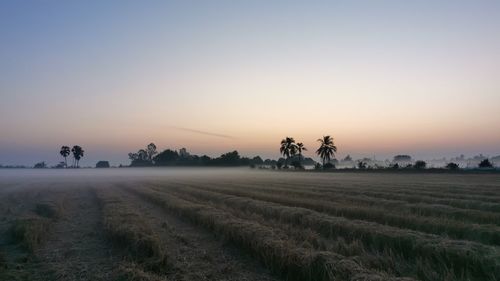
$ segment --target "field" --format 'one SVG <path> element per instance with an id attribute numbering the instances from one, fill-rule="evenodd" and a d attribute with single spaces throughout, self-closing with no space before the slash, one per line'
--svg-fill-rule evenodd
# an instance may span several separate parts
<path id="1" fill-rule="evenodd" d="M 437 174 L 272 172 L 241 169 L 131 169 L 51 171 L 0 171 L 0 280 L 288 280 L 321 281 L 326 280 L 448 280 L 479 281 L 500 280 L 500 175 Z"/>

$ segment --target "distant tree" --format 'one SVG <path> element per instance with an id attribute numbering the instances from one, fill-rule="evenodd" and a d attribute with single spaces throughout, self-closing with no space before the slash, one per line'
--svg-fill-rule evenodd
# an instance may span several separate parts
<path id="1" fill-rule="evenodd" d="M 74 167 L 78 168 L 79 167 L 79 163 L 80 159 L 84 156 L 84 151 L 81 146 L 75 145 L 71 150 L 72 154 L 73 152 L 74 163 Z"/>
<path id="2" fill-rule="evenodd" d="M 446 168 L 451 170 L 455 170 L 459 169 L 459 165 L 455 163 L 451 162 L 447 164 L 446 167 Z"/>
<path id="3" fill-rule="evenodd" d="M 294 155 L 297 150 L 297 149 L 294 138 L 290 137 L 286 137 L 285 139 L 282 139 L 280 147 L 280 153 L 287 158 L 285 158 L 284 168 L 287 168 L 288 166 L 288 160 L 291 155 Z"/>
<path id="4" fill-rule="evenodd" d="M 66 168 L 67 166 L 67 158 L 70 154 L 71 152 L 70 147 L 66 146 L 62 146 L 60 150 L 60 155 L 64 157 L 64 162 Z"/>
<path id="5" fill-rule="evenodd" d="M 154 143 L 150 143 L 146 148 L 146 154 L 147 160 L 152 163 L 153 163 L 153 160 L 154 156 L 159 152 L 157 152 L 157 148 L 155 144 Z"/>
<path id="6" fill-rule="evenodd" d="M 167 149 L 162 152 L 156 155 L 154 158 L 155 165 L 162 166 L 164 166 L 175 165 L 178 160 L 179 160 L 180 156 L 177 151 L 171 150 L 172 149 Z"/>
<path id="7" fill-rule="evenodd" d="M 367 167 L 367 163 L 362 161 L 359 161 L 358 164 L 358 169 L 366 169 Z"/>
<path id="8" fill-rule="evenodd" d="M 305 169 L 304 168 L 302 165 L 300 161 L 292 161 L 291 165 L 296 169 L 301 170 Z"/>
<path id="9" fill-rule="evenodd" d="M 337 152 L 337 148 L 334 144 L 333 138 L 331 136 L 327 135 L 328 136 L 323 136 L 322 140 L 321 138 L 316 141 L 320 142 L 320 146 L 317 150 L 316 152 L 321 158 L 323 163 L 323 167 L 325 167 L 325 163 L 330 162 L 330 160 L 334 155 L 335 152 Z"/>
<path id="10" fill-rule="evenodd" d="M 276 163 L 276 167 L 279 169 L 281 169 L 283 165 L 283 162 L 279 161 Z"/>
<path id="11" fill-rule="evenodd" d="M 412 161 L 412 160 L 411 156 L 407 155 L 396 155 L 395 157 L 394 155 L 394 160 L 392 161 L 397 162 L 408 162 Z"/>
<path id="12" fill-rule="evenodd" d="M 336 166 L 332 163 L 329 162 L 323 165 L 323 169 L 334 169 L 335 167 Z"/>
<path id="13" fill-rule="evenodd" d="M 351 156 L 349 155 L 347 155 L 342 161 L 346 162 L 350 162 L 353 161 Z"/>
<path id="14" fill-rule="evenodd" d="M 399 169 L 400 167 L 398 163 L 396 163 L 390 167 L 393 169 Z"/>
<path id="15" fill-rule="evenodd" d="M 493 166 L 491 162 L 487 159 L 485 159 L 481 161 L 478 166 L 480 168 L 493 168 Z"/>
<path id="16" fill-rule="evenodd" d="M 43 168 L 47 168 L 47 166 L 45 162 L 38 162 L 40 163 L 36 163 L 33 168 L 41 169 Z"/>
<path id="17" fill-rule="evenodd" d="M 59 169 L 64 168 L 66 167 L 66 163 L 64 162 L 59 162 L 58 164 L 53 167 L 54 168 L 55 168 Z"/>
<path id="18" fill-rule="evenodd" d="M 414 168 L 419 169 L 425 169 L 427 164 L 426 163 L 425 161 L 419 160 L 415 162 L 414 167 Z"/>
<path id="19" fill-rule="evenodd" d="M 263 165 L 264 163 L 264 162 L 260 156 L 256 156 L 251 159 L 251 164 L 256 165 Z"/>
<path id="20" fill-rule="evenodd" d="M 110 168 L 110 165 L 108 161 L 98 161 L 96 164 L 96 168 Z"/>
<path id="21" fill-rule="evenodd" d="M 302 151 L 307 151 L 307 149 L 304 145 L 304 144 L 300 142 L 301 143 L 297 143 L 296 146 L 298 152 L 299 160 L 299 164 L 301 165 L 303 157 L 302 155 Z"/>

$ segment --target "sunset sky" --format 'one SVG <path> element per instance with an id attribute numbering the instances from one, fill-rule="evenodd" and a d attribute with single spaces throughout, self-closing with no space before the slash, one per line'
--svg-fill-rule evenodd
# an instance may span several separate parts
<path id="1" fill-rule="evenodd" d="M 435 1 L 355 1 L 188 1 L 24 1 L 6 0 L 0 2 L 0 164 L 31 164 L 43 160 L 52 165 L 60 161 L 58 152 L 61 145 L 82 145 L 86 152 L 82 165 L 94 165 L 97 160 L 109 160 L 114 164 L 128 164 L 127 155 L 153 141 L 159 149 L 187 147 L 192 153 L 214 155 L 237 149 L 242 155 L 278 158 L 280 138 L 291 136 L 305 143 L 311 157 L 317 145 L 316 138 L 332 134 L 339 149 L 339 156 L 388 158 L 403 153 L 426 159 L 463 154 L 470 156 L 480 153 L 492 156 L 500 154 L 500 1 Z"/>

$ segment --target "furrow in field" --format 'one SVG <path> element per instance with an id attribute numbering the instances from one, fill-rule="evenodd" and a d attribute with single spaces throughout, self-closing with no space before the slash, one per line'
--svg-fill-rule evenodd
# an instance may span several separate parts
<path id="1" fill-rule="evenodd" d="M 123 201 L 122 197 L 113 194 L 120 194 L 115 190 L 108 189 L 95 189 L 94 191 L 98 200 L 102 215 L 102 224 L 107 240 L 116 247 L 125 251 L 125 255 L 143 272 L 166 273 L 169 267 L 169 258 L 167 252 L 157 233 L 155 233 L 149 223 L 143 219 L 141 214 L 133 207 Z"/>
<path id="2" fill-rule="evenodd" d="M 339 254 L 354 259 L 365 267 L 375 271 L 384 272 L 389 275 L 412 277 L 421 280 L 434 280 L 438 279 L 442 276 L 450 276 L 454 273 L 448 272 L 440 273 L 433 271 L 433 265 L 421 261 L 416 266 L 414 261 L 409 261 L 397 253 L 392 251 L 387 251 L 383 252 L 366 248 L 359 239 L 348 239 L 340 236 L 334 237 L 326 237 L 320 234 L 316 231 L 306 226 L 299 226 L 289 222 L 285 222 L 280 219 L 263 215 L 250 209 L 242 208 L 238 205 L 230 204 L 223 200 L 214 200 L 188 192 L 183 192 L 184 190 L 177 190 L 169 189 L 168 192 L 182 199 L 200 204 L 208 205 L 212 207 L 225 211 L 238 218 L 250 221 L 255 221 L 261 225 L 282 231 L 288 235 L 299 247 L 306 248 L 311 248 L 318 251 L 327 251 Z"/>
<path id="3" fill-rule="evenodd" d="M 36 251 L 36 255 L 47 271 L 52 273 L 54 277 L 50 280 L 110 280 L 115 267 L 118 262 L 111 254 L 111 249 L 104 239 L 104 235 L 101 224 L 101 215 L 97 200 L 94 194 L 87 185 L 83 185 L 64 186 L 56 190 L 53 188 L 48 188 L 42 191 L 48 193 L 60 192 L 66 199 L 69 203 L 65 205 L 64 212 L 60 219 L 55 224 L 52 231 L 43 247 Z M 44 275 L 40 272 L 40 280 L 44 280 Z"/>
<path id="4" fill-rule="evenodd" d="M 167 255 L 166 278 L 179 281 L 198 280 L 223 280 L 270 281 L 277 280 L 261 266 L 250 258 L 238 254 L 221 241 L 214 239 L 213 234 L 202 228 L 183 221 L 159 207 L 141 198 L 123 190 L 121 185 L 111 189 L 105 196 L 113 200 L 115 205 L 119 203 L 121 211 L 125 209 L 127 213 L 133 212 L 140 215 L 131 220 L 120 215 L 122 222 L 123 228 L 140 230 L 144 227 L 137 229 L 137 225 L 148 225 L 146 232 L 154 236 L 158 248 L 162 248 L 163 255 Z M 137 223 L 136 218 L 142 221 Z"/>
<path id="5" fill-rule="evenodd" d="M 309 227 L 328 237 L 340 236 L 360 239 L 369 248 L 373 248 L 382 251 L 390 249 L 401 253 L 408 258 L 416 255 L 443 266 L 457 270 L 457 276 L 471 276 L 483 280 L 494 280 L 500 276 L 500 266 L 498 262 L 499 257 L 497 248 L 467 241 L 450 240 L 439 236 L 406 230 L 370 222 L 350 220 L 340 217 L 335 217 L 302 208 L 284 206 L 279 204 L 212 192 L 199 189 L 193 192 L 199 194 L 203 193 L 209 200 L 222 200 L 226 204 L 234 204 L 243 208 L 250 208 L 254 211 L 271 218 L 279 218 L 285 222 L 293 223 L 300 227 Z M 184 188 L 186 193 L 188 188 Z"/>
<path id="6" fill-rule="evenodd" d="M 263 182 L 258 184 L 258 181 L 249 183 L 250 185 L 257 186 L 265 186 L 271 188 L 276 186 L 281 187 L 286 187 L 290 189 L 310 190 L 357 196 L 364 196 L 371 197 L 375 199 L 379 198 L 404 201 L 410 203 L 421 203 L 445 205 L 451 206 L 456 208 L 495 212 L 500 212 L 500 204 L 498 201 L 486 202 L 475 200 L 456 199 L 450 198 L 444 198 L 428 195 L 412 195 L 410 189 L 408 192 L 396 193 L 397 188 L 392 188 L 388 190 L 384 191 L 382 187 L 378 185 L 375 187 L 363 185 L 357 185 L 353 183 L 348 184 L 348 187 L 337 184 L 332 184 L 322 187 L 315 183 L 303 184 L 293 181 L 276 184 Z M 222 181 L 215 184 L 224 185 L 229 185 L 238 184 L 238 182 L 226 181 L 227 182 Z M 196 183 L 196 181 L 191 180 L 189 183 Z M 417 185 L 414 189 L 419 189 Z M 184 180 L 184 184 L 188 183 Z M 209 181 L 205 183 L 211 183 Z"/>
<path id="7" fill-rule="evenodd" d="M 149 190 L 128 188 L 129 191 L 164 208 L 205 227 L 228 240 L 250 251 L 262 260 L 269 269 L 284 276 L 288 280 L 394 280 L 398 279 L 380 275 L 361 266 L 355 261 L 334 253 L 314 251 L 298 247 L 283 233 L 275 229 L 263 226 L 255 222 L 240 219 L 228 213 L 203 204 L 198 204 L 184 200 L 170 194 Z"/>
<path id="8" fill-rule="evenodd" d="M 333 181 L 323 181 L 315 178 L 314 181 L 303 181 L 299 180 L 295 181 L 279 182 L 281 181 L 267 182 L 255 180 L 250 182 L 256 185 L 277 186 L 285 186 L 291 188 L 298 188 L 307 187 L 308 189 L 331 190 L 356 190 L 377 191 L 394 193 L 396 194 L 437 196 L 439 197 L 474 200 L 484 202 L 498 202 L 500 195 L 495 185 L 492 185 L 490 191 L 482 191 L 475 185 L 472 189 L 469 182 L 466 189 L 456 186 L 456 182 L 452 184 L 442 183 L 423 183 L 417 180 L 418 184 L 413 183 L 399 184 L 395 185 L 390 182 L 386 184 L 381 183 L 374 186 L 372 182 L 366 183 L 361 183 L 351 182 L 345 183 Z M 217 183 L 224 184 L 224 181 Z M 234 182 L 227 182 L 232 184 Z"/>
<path id="9" fill-rule="evenodd" d="M 456 220 L 458 224 L 464 224 L 468 222 L 475 224 L 491 224 L 500 225 L 500 214 L 495 212 L 483 211 L 458 208 L 446 205 L 419 203 L 410 203 L 406 201 L 377 198 L 361 195 L 350 195 L 340 192 L 336 192 L 328 190 L 322 191 L 309 190 L 305 188 L 298 189 L 281 186 L 259 186 L 248 184 L 235 183 L 230 186 L 242 190 L 247 190 L 263 192 L 274 194 L 286 195 L 286 197 L 327 200 L 338 204 L 345 205 L 356 206 L 361 208 L 366 207 L 373 209 L 385 210 L 391 212 L 395 212 L 400 215 L 407 215 L 444 218 L 451 221 Z M 220 186 L 225 185 L 204 184 L 205 187 Z"/>
<path id="10" fill-rule="evenodd" d="M 459 221 L 442 218 L 434 218 L 417 216 L 410 214 L 392 214 L 383 209 L 372 207 L 355 206 L 347 204 L 340 204 L 326 200 L 314 199 L 286 196 L 286 194 L 279 195 L 238 188 L 222 188 L 191 185 L 192 187 L 215 191 L 227 194 L 247 197 L 260 200 L 277 203 L 287 206 L 294 207 L 300 207 L 330 214 L 336 216 L 340 216 L 348 218 L 374 222 L 434 234 L 444 234 L 456 239 L 462 239 L 480 242 L 485 244 L 500 245 L 500 228 L 492 225 L 467 224 Z"/>

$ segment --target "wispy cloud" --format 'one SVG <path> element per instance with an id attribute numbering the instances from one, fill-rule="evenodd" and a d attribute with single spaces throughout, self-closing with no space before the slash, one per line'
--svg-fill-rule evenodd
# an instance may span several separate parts
<path id="1" fill-rule="evenodd" d="M 227 135 L 215 133 L 209 132 L 193 129 L 182 127 L 174 126 L 170 126 L 170 127 L 175 129 L 189 132 L 199 134 L 210 136 L 223 138 L 230 139 L 235 139 L 235 137 Z"/>

